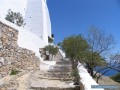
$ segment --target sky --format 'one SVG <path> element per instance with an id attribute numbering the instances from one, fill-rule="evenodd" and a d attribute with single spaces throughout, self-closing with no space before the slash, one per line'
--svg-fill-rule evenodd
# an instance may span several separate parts
<path id="1" fill-rule="evenodd" d="M 85 36 L 87 36 L 88 29 L 93 26 L 98 28 L 104 31 L 105 31 L 106 34 L 111 34 L 114 36 L 115 40 L 117 43 L 115 48 L 114 49 L 115 53 L 116 52 L 120 50 L 120 0 L 47 0 L 48 9 L 49 9 L 50 16 L 52 27 L 52 31 L 55 36 L 55 43 L 61 42 L 64 38 L 73 34 L 81 34 Z"/>

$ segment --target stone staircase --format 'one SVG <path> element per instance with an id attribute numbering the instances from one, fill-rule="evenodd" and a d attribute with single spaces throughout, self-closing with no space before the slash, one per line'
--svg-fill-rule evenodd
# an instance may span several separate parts
<path id="1" fill-rule="evenodd" d="M 73 86 L 73 77 L 71 75 L 72 65 L 71 67 L 71 62 L 68 60 L 63 59 L 62 55 L 59 53 L 58 52 L 54 59 L 56 62 L 56 64 L 54 66 L 50 67 L 50 69 L 46 71 L 43 70 L 35 72 L 36 73 L 31 74 L 29 82 L 30 82 L 29 86 L 30 84 L 29 90 L 80 90 L 80 88 L 75 86 L 74 84 Z"/>
<path id="2" fill-rule="evenodd" d="M 49 76 L 53 78 L 59 78 L 59 79 L 63 78 L 64 80 L 70 78 L 68 79 L 72 80 L 71 73 L 71 63 L 70 65 L 69 61 L 62 60 L 60 63 L 60 61 L 56 63 L 56 65 L 51 68 L 53 69 L 51 69 L 47 72 L 48 73 L 44 75 L 47 76 Z M 64 62 L 65 62 L 65 63 L 64 64 Z"/>
<path id="3" fill-rule="evenodd" d="M 65 60 L 60 60 L 62 61 L 57 61 L 56 65 L 52 67 L 51 68 L 50 70 L 46 71 L 41 71 L 41 72 L 39 71 L 33 74 L 30 79 L 30 89 L 28 90 L 81 90 L 77 88 L 73 85 L 73 83 L 71 73 L 71 65 L 69 61 Z"/>

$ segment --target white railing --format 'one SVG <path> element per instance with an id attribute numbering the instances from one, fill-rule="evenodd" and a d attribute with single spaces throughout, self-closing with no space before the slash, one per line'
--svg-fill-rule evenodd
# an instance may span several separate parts
<path id="1" fill-rule="evenodd" d="M 60 48 L 59 51 L 61 54 L 63 58 L 65 58 L 65 54 Z"/>
<path id="2" fill-rule="evenodd" d="M 84 86 L 84 90 L 99 90 L 103 90 L 105 89 L 100 89 L 96 88 L 96 89 L 95 88 L 91 88 L 92 85 L 98 85 L 89 74 L 82 64 L 79 63 L 78 67 L 79 66 L 78 68 L 79 72 L 79 73 L 81 80 L 80 78 L 80 83 L 81 81 Z"/>

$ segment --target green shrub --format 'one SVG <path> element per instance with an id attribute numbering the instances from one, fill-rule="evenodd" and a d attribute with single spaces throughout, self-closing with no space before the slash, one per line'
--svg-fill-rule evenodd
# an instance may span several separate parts
<path id="1" fill-rule="evenodd" d="M 49 43 L 53 43 L 53 38 L 52 38 L 48 36 L 48 41 Z"/>
<path id="2" fill-rule="evenodd" d="M 79 72 L 77 67 L 76 69 L 72 70 L 72 73 L 71 73 L 73 77 L 74 86 L 75 85 L 79 85 L 80 84 L 79 80 L 80 82 L 80 77 Z"/>
<path id="3" fill-rule="evenodd" d="M 115 81 L 120 83 L 120 73 L 117 74 L 111 77 L 111 79 L 113 79 Z"/>
<path id="4" fill-rule="evenodd" d="M 19 73 L 21 71 L 15 70 L 17 69 L 12 69 L 10 75 L 15 75 Z"/>
<path id="5" fill-rule="evenodd" d="M 10 10 L 9 8 L 8 13 L 5 18 L 7 20 L 14 24 L 19 25 L 17 26 L 21 26 L 25 25 L 24 20 L 22 16 L 23 15 L 19 13 L 21 12 L 15 12 L 11 11 L 11 8 Z"/>

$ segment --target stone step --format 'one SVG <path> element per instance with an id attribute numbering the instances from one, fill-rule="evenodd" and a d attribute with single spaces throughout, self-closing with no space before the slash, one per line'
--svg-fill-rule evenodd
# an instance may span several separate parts
<path id="1" fill-rule="evenodd" d="M 57 69 L 55 70 L 50 70 L 47 72 L 56 73 L 70 73 L 72 71 L 70 70 L 64 70 L 58 69 L 60 70 Z"/>
<path id="2" fill-rule="evenodd" d="M 53 67 L 51 70 L 57 71 L 55 70 L 64 71 L 70 71 L 72 69 L 69 67 Z M 49 69 L 49 71 L 50 71 L 50 70 Z"/>
<path id="3" fill-rule="evenodd" d="M 72 65 L 70 64 L 65 65 L 57 64 L 53 67 L 72 67 Z"/>
<path id="4" fill-rule="evenodd" d="M 39 76 L 37 76 L 38 78 L 47 79 L 59 79 L 59 80 L 63 79 L 61 80 L 66 79 L 72 79 L 72 77 L 70 73 L 66 74 L 67 73 L 63 74 L 58 73 L 60 74 L 52 73 L 45 73 L 43 74 L 39 74 Z"/>
<path id="5" fill-rule="evenodd" d="M 63 60 L 56 62 L 56 64 L 67 65 L 71 65 L 71 62 L 69 61 L 64 60 L 62 61 Z"/>
<path id="6" fill-rule="evenodd" d="M 29 90 L 81 90 L 79 89 L 75 89 L 75 84 L 74 86 L 71 80 L 67 81 L 58 79 L 53 79 L 55 80 L 51 79 L 43 79 L 39 78 L 41 79 L 35 78 L 33 79 L 32 77 L 30 80 L 30 86 Z"/>
<path id="7" fill-rule="evenodd" d="M 74 79 L 72 77 L 68 78 L 70 77 L 63 78 L 51 77 L 40 77 L 37 79 L 45 79 L 50 80 L 54 80 L 67 81 L 72 81 Z"/>
<path id="8" fill-rule="evenodd" d="M 45 73 L 41 75 L 52 75 L 50 74 L 55 75 L 71 75 L 71 72 L 65 72 L 61 73 L 59 72 L 55 73 L 51 72 L 47 72 L 49 73 Z"/>
<path id="9" fill-rule="evenodd" d="M 39 75 L 52 74 L 69 74 L 70 76 L 71 72 L 53 72 L 49 71 L 47 72 L 40 72 Z"/>
<path id="10" fill-rule="evenodd" d="M 63 88 L 53 87 L 46 87 L 48 88 L 40 87 L 31 87 L 31 90 L 79 90 L 81 89 L 76 89 L 72 87 L 68 88 L 70 87 L 67 88 Z"/>
<path id="11" fill-rule="evenodd" d="M 42 76 L 46 77 L 50 77 L 61 78 L 71 78 L 71 75 L 69 74 L 45 74 Z"/>

